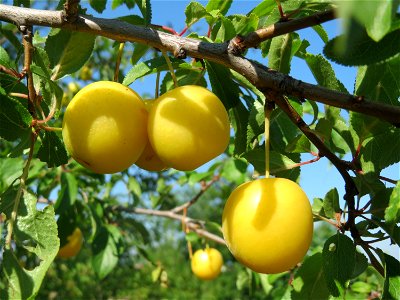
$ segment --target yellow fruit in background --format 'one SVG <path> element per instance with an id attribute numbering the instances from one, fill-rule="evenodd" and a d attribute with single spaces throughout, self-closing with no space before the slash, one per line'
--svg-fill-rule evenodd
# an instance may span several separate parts
<path id="1" fill-rule="evenodd" d="M 92 70 L 89 66 L 85 65 L 86 66 L 83 66 L 80 72 L 79 76 L 81 80 L 86 80 L 84 81 L 92 79 Z"/>
<path id="2" fill-rule="evenodd" d="M 149 114 L 148 132 L 150 141 L 155 151 L 161 159 L 169 166 L 178 170 L 194 170 L 224 152 L 229 142 L 230 134 L 230 126 L 228 116 L 224 106 L 216 95 L 203 87 L 190 85 L 175 88 L 160 96 L 155 102 Z"/>
<path id="3" fill-rule="evenodd" d="M 191 268 L 194 274 L 199 278 L 205 280 L 210 280 L 216 278 L 220 274 L 223 263 L 223 259 L 221 253 L 217 249 L 213 248 L 207 248 L 205 249 L 200 249 L 195 252 L 192 258 L 191 263 Z"/>
<path id="4" fill-rule="evenodd" d="M 161 171 L 166 169 L 167 167 L 165 163 L 161 160 L 155 152 L 149 141 L 147 141 L 146 145 L 141 155 L 138 160 L 137 159 L 136 165 L 143 169 L 150 171 Z M 152 107 L 155 100 L 151 99 L 143 100 L 147 110 L 150 111 Z"/>
<path id="5" fill-rule="evenodd" d="M 68 89 L 72 94 L 76 94 L 79 91 L 80 87 L 78 83 L 74 82 L 70 82 L 68 85 Z"/>
<path id="6" fill-rule="evenodd" d="M 65 258 L 69 258 L 77 255 L 79 252 L 81 248 L 83 241 L 83 236 L 81 230 L 78 228 L 76 228 L 71 235 L 67 237 L 67 244 L 60 248 L 58 253 L 58 257 Z"/>
<path id="7" fill-rule="evenodd" d="M 136 162 L 143 150 L 147 142 L 147 111 L 139 95 L 128 87 L 116 82 L 100 81 L 88 85 L 78 92 L 67 107 L 64 117 L 62 133 L 66 148 L 74 159 L 87 168 L 97 173 L 112 173 L 123 171 Z"/>
<path id="8" fill-rule="evenodd" d="M 293 181 L 283 178 L 264 178 L 242 184 L 232 192 L 225 205 L 222 218 L 222 229 L 225 240 L 230 251 L 239 262 L 256 272 L 270 274 L 288 271 L 303 259 L 311 243 L 313 231 L 313 220 L 310 202 L 302 189 Z"/>

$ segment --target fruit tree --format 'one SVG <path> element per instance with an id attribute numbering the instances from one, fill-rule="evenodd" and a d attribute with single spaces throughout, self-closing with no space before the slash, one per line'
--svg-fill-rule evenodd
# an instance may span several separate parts
<path id="1" fill-rule="evenodd" d="M 196 1 L 105 0 L 87 1 L 71 0 L 47 1 L 5 0 L 0 9 L 0 299 L 97 299 L 110 298 L 143 299 L 166 298 L 189 299 L 225 299 L 240 298 L 263 299 L 400 299 L 400 100 L 400 26 L 399 1 L 357 1 L 279 0 L 245 1 L 222 0 Z M 329 164 L 331 171 L 320 167 Z"/>

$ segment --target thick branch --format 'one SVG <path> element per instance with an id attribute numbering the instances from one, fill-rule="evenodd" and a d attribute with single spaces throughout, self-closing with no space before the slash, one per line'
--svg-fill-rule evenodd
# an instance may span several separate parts
<path id="1" fill-rule="evenodd" d="M 318 13 L 313 15 L 302 18 L 294 19 L 287 21 L 280 22 L 276 23 L 264 28 L 259 29 L 251 33 L 244 38 L 238 45 L 238 46 L 242 51 L 247 48 L 257 47 L 260 43 L 264 41 L 280 35 L 296 31 L 302 29 L 314 26 L 334 19 L 335 15 L 333 10 L 330 10 Z"/>
<path id="2" fill-rule="evenodd" d="M 199 235 L 223 245 L 225 245 L 224 239 L 216 235 L 205 230 L 199 225 L 199 221 L 188 217 L 185 217 L 170 210 L 155 210 L 143 208 L 131 208 L 119 206 L 115 206 L 113 210 L 123 211 L 128 213 L 139 214 L 149 215 L 163 217 L 178 220 L 185 223 L 187 227 L 191 230 L 195 232 Z"/>
<path id="3" fill-rule="evenodd" d="M 175 53 L 180 53 L 184 52 L 188 55 L 197 58 L 206 59 L 218 63 L 236 71 L 244 76 L 260 90 L 270 89 L 302 99 L 306 98 L 329 105 L 377 117 L 400 127 L 400 107 L 369 101 L 363 98 L 327 89 L 323 87 L 302 82 L 284 74 L 271 70 L 260 64 L 239 56 L 235 56 L 227 52 L 227 43 L 214 44 L 169 34 L 149 28 L 132 25 L 122 21 L 88 17 L 79 17 L 73 24 L 63 21 L 62 12 L 58 11 L 48 11 L 23 8 L 0 4 L 0 20 L 17 24 L 36 25 L 61 28 L 71 30 L 91 33 L 119 41 L 126 41 L 142 43 L 158 49 Z"/>

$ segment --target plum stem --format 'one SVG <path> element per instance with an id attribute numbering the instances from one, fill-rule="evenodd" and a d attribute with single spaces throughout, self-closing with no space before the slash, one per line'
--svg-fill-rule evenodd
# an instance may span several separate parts
<path id="1" fill-rule="evenodd" d="M 269 102 L 267 99 L 264 107 L 265 121 L 264 133 L 265 139 L 265 178 L 269 178 L 270 176 L 270 121 L 271 113 L 274 107 L 273 102 Z"/>
<path id="2" fill-rule="evenodd" d="M 123 50 L 125 43 L 123 42 L 119 44 L 119 47 L 118 51 L 116 64 L 114 76 L 114 82 L 118 82 L 119 78 L 119 70 L 122 57 L 123 51 Z"/>
<path id="3" fill-rule="evenodd" d="M 171 62 L 170 59 L 167 54 L 166 51 L 162 51 L 162 53 L 166 61 L 172 78 L 174 83 L 175 88 L 179 87 L 179 86 L 174 70 Z"/>

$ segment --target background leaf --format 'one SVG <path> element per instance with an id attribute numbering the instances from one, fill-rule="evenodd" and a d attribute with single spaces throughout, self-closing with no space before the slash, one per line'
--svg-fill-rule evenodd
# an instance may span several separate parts
<path id="1" fill-rule="evenodd" d="M 119 245 L 118 245 L 121 235 L 117 228 L 108 224 L 107 226 L 101 227 L 97 233 L 93 242 L 92 247 L 93 254 L 92 263 L 94 269 L 99 278 L 102 279 L 105 277 L 114 269 L 118 262 L 119 252 Z"/>

